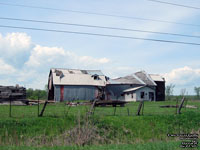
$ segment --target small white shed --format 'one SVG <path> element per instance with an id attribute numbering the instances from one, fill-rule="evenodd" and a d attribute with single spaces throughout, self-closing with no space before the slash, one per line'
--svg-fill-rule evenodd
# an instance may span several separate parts
<path id="1" fill-rule="evenodd" d="M 145 86 L 138 86 L 140 87 L 130 88 L 123 91 L 124 93 L 124 100 L 127 101 L 144 101 L 142 100 L 149 101 L 154 101 L 156 99 L 155 94 L 155 89 Z"/>

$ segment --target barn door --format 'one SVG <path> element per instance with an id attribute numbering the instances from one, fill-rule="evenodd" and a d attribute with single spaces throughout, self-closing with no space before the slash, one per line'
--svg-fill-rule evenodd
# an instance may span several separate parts
<path id="1" fill-rule="evenodd" d="M 64 86 L 62 84 L 60 87 L 60 102 L 63 102 L 64 100 Z"/>
<path id="2" fill-rule="evenodd" d="M 149 99 L 150 101 L 154 101 L 154 92 L 149 92 Z"/>

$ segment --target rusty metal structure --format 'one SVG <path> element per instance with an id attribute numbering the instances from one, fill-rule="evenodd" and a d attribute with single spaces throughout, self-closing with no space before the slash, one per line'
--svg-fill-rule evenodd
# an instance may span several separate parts
<path id="1" fill-rule="evenodd" d="M 28 102 L 26 99 L 26 88 L 22 87 L 21 87 L 18 85 L 14 86 L 0 86 L 0 103 L 3 103 L 11 101 L 13 102 L 14 101 L 20 101 L 25 104 L 29 103 Z"/>

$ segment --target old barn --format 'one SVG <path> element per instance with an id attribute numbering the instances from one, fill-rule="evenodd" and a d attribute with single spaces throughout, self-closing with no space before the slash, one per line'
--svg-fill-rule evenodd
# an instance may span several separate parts
<path id="1" fill-rule="evenodd" d="M 48 99 L 51 100 L 60 101 L 64 101 L 69 100 L 67 101 L 78 100 L 92 100 L 98 97 L 103 90 L 104 92 L 104 89 L 106 85 L 106 78 L 100 70 L 88 70 L 68 69 L 51 69 L 49 74 L 48 87 L 49 90 L 48 95 Z"/>
<path id="2" fill-rule="evenodd" d="M 144 71 L 137 72 L 126 76 L 114 79 L 111 79 L 106 76 L 99 70 L 89 70 L 67 69 L 54 69 L 56 68 L 50 70 L 48 82 L 48 90 L 49 88 L 48 97 L 49 100 L 62 101 L 85 100 L 89 100 L 100 99 L 109 100 L 132 101 L 139 101 L 143 100 L 150 101 L 163 101 L 165 98 L 165 79 L 158 75 L 149 74 Z"/>
<path id="3" fill-rule="evenodd" d="M 156 94 L 158 88 L 156 82 L 151 77 L 151 76 L 144 71 L 139 71 L 141 72 L 137 72 L 124 77 L 116 78 L 118 79 L 113 79 L 108 81 L 106 87 L 106 92 L 107 98 L 113 100 L 113 99 L 117 100 L 132 101 L 139 101 L 143 100 L 150 101 L 157 101 L 162 100 L 164 99 L 159 99 L 156 97 L 157 93 Z M 161 94 L 164 95 L 164 92 Z"/>

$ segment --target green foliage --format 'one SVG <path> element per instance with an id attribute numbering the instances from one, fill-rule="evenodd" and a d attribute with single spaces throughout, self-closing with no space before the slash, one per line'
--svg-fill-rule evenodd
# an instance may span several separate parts
<path id="1" fill-rule="evenodd" d="M 31 99 L 35 100 L 39 99 L 46 100 L 47 98 L 47 91 L 45 90 L 35 89 L 35 90 L 31 88 L 29 88 L 30 89 L 27 89 L 26 93 L 27 95 L 27 99 Z"/>
<path id="2" fill-rule="evenodd" d="M 173 94 L 173 92 L 175 85 L 174 84 L 171 84 L 165 87 L 165 92 L 166 98 L 168 101 Z"/>
<path id="3" fill-rule="evenodd" d="M 198 99 L 200 98 L 200 87 L 194 87 L 194 90 Z"/>

